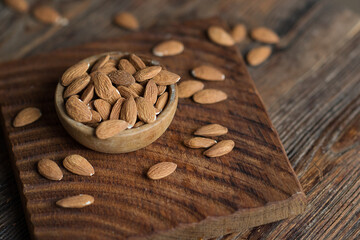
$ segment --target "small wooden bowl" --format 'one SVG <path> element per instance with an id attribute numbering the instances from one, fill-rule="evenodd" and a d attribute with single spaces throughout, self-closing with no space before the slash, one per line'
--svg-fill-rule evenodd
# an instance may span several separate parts
<path id="1" fill-rule="evenodd" d="M 59 82 L 55 92 L 55 106 L 58 117 L 61 123 L 68 133 L 77 141 L 86 147 L 99 152 L 108 153 L 125 153 L 138 150 L 147 146 L 159 138 L 164 133 L 171 123 L 176 111 L 178 102 L 178 94 L 176 85 L 171 85 L 168 87 L 169 97 L 168 102 L 161 113 L 157 117 L 156 121 L 150 124 L 145 124 L 137 128 L 128 129 L 108 139 L 101 140 L 95 136 L 95 128 L 90 127 L 82 123 L 80 123 L 74 120 L 67 115 L 65 108 L 63 96 L 64 87 Z M 93 56 L 92 56 L 81 61 L 82 62 L 88 62 L 92 64 L 100 57 L 107 54 L 111 55 L 112 58 L 119 59 L 129 53 L 117 52 L 111 52 Z M 159 65 L 158 62 L 142 58 L 146 64 Z"/>

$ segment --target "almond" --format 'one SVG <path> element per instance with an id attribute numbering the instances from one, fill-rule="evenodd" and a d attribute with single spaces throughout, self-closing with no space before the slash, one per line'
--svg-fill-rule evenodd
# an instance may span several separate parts
<path id="1" fill-rule="evenodd" d="M 155 106 L 158 111 L 161 112 L 165 106 L 168 100 L 168 92 L 166 92 L 163 94 L 158 98 Z"/>
<path id="2" fill-rule="evenodd" d="M 225 127 L 221 125 L 217 124 L 210 124 L 201 127 L 194 132 L 194 135 L 209 137 L 214 137 L 226 134 L 227 132 L 228 134 L 228 129 Z"/>
<path id="3" fill-rule="evenodd" d="M 49 159 L 43 159 L 39 161 L 37 165 L 38 169 L 38 171 L 41 175 L 50 180 L 60 181 L 63 177 L 63 174 L 61 170 L 57 164 L 53 161 Z"/>
<path id="4" fill-rule="evenodd" d="M 137 30 L 139 29 L 139 25 L 138 21 L 134 15 L 128 12 L 121 12 L 116 15 L 114 19 L 115 24 L 123 28 L 130 30 Z"/>
<path id="5" fill-rule="evenodd" d="M 198 92 L 193 95 L 193 100 L 198 103 L 203 104 L 211 104 L 223 101 L 227 99 L 227 94 L 224 92 L 220 90 L 216 89 L 206 89 Z"/>
<path id="6" fill-rule="evenodd" d="M 141 121 L 137 121 L 133 127 L 133 128 L 137 128 L 145 124 L 145 123 Z"/>
<path id="7" fill-rule="evenodd" d="M 33 107 L 29 107 L 20 111 L 16 116 L 13 122 L 13 126 L 16 127 L 21 127 L 32 123 L 38 120 L 41 116 L 42 115 L 40 110 L 37 108 Z"/>
<path id="8" fill-rule="evenodd" d="M 103 67 L 98 69 L 96 72 L 101 72 L 107 75 L 110 74 L 110 73 L 118 70 L 116 67 L 112 66 L 105 66 Z"/>
<path id="9" fill-rule="evenodd" d="M 146 123 L 151 123 L 155 121 L 156 119 L 156 110 L 153 105 L 152 103 L 141 97 L 137 97 L 135 101 L 136 101 L 137 110 L 138 112 L 138 116 L 140 120 Z"/>
<path id="10" fill-rule="evenodd" d="M 158 95 L 160 96 L 161 95 L 166 91 L 167 87 L 166 85 L 159 85 L 158 88 Z"/>
<path id="11" fill-rule="evenodd" d="M 66 157 L 63 161 L 63 166 L 69 171 L 75 174 L 83 176 L 92 176 L 95 172 L 93 166 L 83 157 L 79 155 L 75 154 L 74 154 Z"/>
<path id="12" fill-rule="evenodd" d="M 231 33 L 231 35 L 233 39 L 236 43 L 239 43 L 245 39 L 247 34 L 247 30 L 245 25 L 243 24 L 239 24 L 235 25 Z"/>
<path id="13" fill-rule="evenodd" d="M 134 83 L 130 85 L 129 88 L 130 89 L 134 91 L 138 96 L 143 95 L 144 91 L 144 87 L 140 84 L 138 83 Z"/>
<path id="14" fill-rule="evenodd" d="M 235 145 L 234 141 L 230 140 L 223 140 L 213 146 L 209 149 L 204 152 L 204 155 L 208 157 L 217 157 L 222 156 L 230 152 L 231 152 Z"/>
<path id="15" fill-rule="evenodd" d="M 68 115 L 73 119 L 78 122 L 87 122 L 91 121 L 92 117 L 92 114 L 88 106 L 83 102 L 75 95 L 73 95 L 67 100 L 65 105 Z"/>
<path id="16" fill-rule="evenodd" d="M 167 56 L 172 56 L 177 55 L 183 52 L 184 50 L 184 46 L 180 41 L 172 40 L 167 40 L 169 41 L 165 41 L 155 46 L 153 50 L 153 54 L 156 56 L 162 57 Z"/>
<path id="17" fill-rule="evenodd" d="M 68 86 L 69 85 L 76 79 L 86 74 L 89 67 L 90 66 L 89 63 L 84 62 L 80 62 L 72 66 L 66 70 L 62 76 L 61 80 L 61 84 L 64 86 Z"/>
<path id="18" fill-rule="evenodd" d="M 94 86 L 92 82 L 91 81 L 83 92 L 81 96 L 81 100 L 86 104 L 90 102 L 92 99 L 94 95 Z"/>
<path id="19" fill-rule="evenodd" d="M 130 97 L 136 98 L 140 96 L 131 88 L 129 88 L 124 86 L 120 86 L 117 88 L 121 95 L 123 97 L 127 99 Z"/>
<path id="20" fill-rule="evenodd" d="M 111 111 L 109 118 L 111 120 L 115 120 L 119 119 L 120 115 L 121 108 L 125 100 L 124 98 L 119 98 L 115 103 L 112 108 Z"/>
<path id="21" fill-rule="evenodd" d="M 178 86 L 178 97 L 181 98 L 188 98 L 195 94 L 197 92 L 203 89 L 204 88 L 204 84 L 202 82 L 195 80 L 189 80 L 181 82 Z"/>
<path id="22" fill-rule="evenodd" d="M 134 66 L 136 70 L 140 70 L 146 68 L 146 67 L 145 63 L 141 60 L 141 58 L 134 54 L 130 54 L 129 59 L 130 63 Z"/>
<path id="23" fill-rule="evenodd" d="M 91 109 L 92 116 L 92 120 L 89 122 L 86 123 L 97 123 L 102 121 L 102 118 L 100 114 L 96 111 Z"/>
<path id="24" fill-rule="evenodd" d="M 225 80 L 225 76 L 222 72 L 215 68 L 210 66 L 205 65 L 201 65 L 201 66 L 194 68 L 191 72 L 194 77 L 204 80 L 213 81 L 221 81 Z"/>
<path id="25" fill-rule="evenodd" d="M 137 82 L 141 82 L 145 81 L 154 77 L 160 72 L 162 68 L 159 66 L 151 66 L 142 69 L 138 71 L 134 74 L 134 77 Z"/>
<path id="26" fill-rule="evenodd" d="M 103 67 L 104 67 L 105 64 L 109 61 L 110 57 L 109 55 L 105 55 L 105 56 L 100 57 L 95 63 L 93 66 L 91 71 L 94 72 Z"/>
<path id="27" fill-rule="evenodd" d="M 91 205 L 94 201 L 94 197 L 90 195 L 85 194 L 81 194 L 79 195 L 73 196 L 62 199 L 56 202 L 57 205 L 64 208 L 82 208 L 86 206 Z"/>
<path id="28" fill-rule="evenodd" d="M 149 168 L 147 175 L 150 179 L 156 180 L 161 179 L 168 176 L 173 173 L 176 169 L 177 168 L 177 164 L 170 162 L 162 162 L 157 164 L 156 164 Z"/>
<path id="29" fill-rule="evenodd" d="M 102 99 L 96 99 L 94 102 L 94 106 L 95 108 L 98 112 L 103 120 L 107 120 L 109 117 L 111 109 L 111 105 L 106 101 Z"/>
<path id="30" fill-rule="evenodd" d="M 121 119 L 129 123 L 130 127 L 131 127 L 136 123 L 138 111 L 137 113 L 137 105 L 133 97 L 131 95 L 129 98 L 124 101 L 120 114 L 120 119 Z"/>
<path id="31" fill-rule="evenodd" d="M 107 75 L 101 72 L 95 72 L 92 76 L 92 77 L 94 84 L 96 94 L 101 98 L 107 101 L 111 104 L 112 104 L 118 99 L 122 96 L 120 94 L 117 90 L 112 84 L 111 81 Z"/>
<path id="32" fill-rule="evenodd" d="M 251 49 L 247 55 L 247 59 L 248 63 L 252 66 L 256 66 L 264 62 L 271 54 L 271 47 L 267 46 L 262 46 L 258 47 Z"/>
<path id="33" fill-rule="evenodd" d="M 211 40 L 215 43 L 222 46 L 232 46 L 234 45 L 234 41 L 230 34 L 226 32 L 223 28 L 216 26 L 212 26 L 208 28 L 208 35 L 210 39 Z"/>
<path id="34" fill-rule="evenodd" d="M 28 2 L 25 0 L 4 0 L 4 3 L 9 7 L 10 7 L 18 12 L 23 13 L 28 12 L 29 6 Z"/>
<path id="35" fill-rule="evenodd" d="M 33 13 L 35 18 L 40 21 L 47 24 L 53 24 L 66 25 L 68 24 L 68 20 L 67 19 L 62 17 L 55 9 L 49 6 L 42 5 L 40 6 L 35 7 Z"/>
<path id="36" fill-rule="evenodd" d="M 184 143 L 187 147 L 192 148 L 208 148 L 217 143 L 217 141 L 209 138 L 197 137 L 193 137 L 195 138 L 188 139 L 184 141 Z"/>
<path id="37" fill-rule="evenodd" d="M 90 76 L 86 74 L 81 77 L 80 77 L 75 80 L 65 89 L 63 98 L 67 98 L 80 92 L 89 84 L 90 80 Z"/>
<path id="38" fill-rule="evenodd" d="M 280 40 L 278 35 L 275 32 L 268 28 L 264 27 L 257 27 L 259 28 L 252 29 L 250 34 L 253 39 L 257 41 L 270 44 L 274 44 L 279 43 Z"/>
<path id="39" fill-rule="evenodd" d="M 169 85 L 177 83 L 180 79 L 180 76 L 174 73 L 170 72 L 166 70 L 161 70 L 153 79 L 157 85 Z"/>
<path id="40" fill-rule="evenodd" d="M 144 98 L 149 101 L 154 105 L 156 103 L 157 99 L 158 92 L 158 88 L 154 81 L 153 80 L 149 80 L 146 85 L 144 93 Z"/>
<path id="41" fill-rule="evenodd" d="M 127 128 L 128 128 L 128 124 L 126 121 L 120 120 L 108 120 L 101 123 L 100 123 L 95 132 L 96 136 L 100 139 L 107 139 L 116 135 Z"/>
<path id="42" fill-rule="evenodd" d="M 122 70 L 123 70 L 127 72 L 132 75 L 136 72 L 136 70 L 134 66 L 126 59 L 120 59 L 118 66 L 119 69 Z"/>
<path id="43" fill-rule="evenodd" d="M 122 85 L 128 87 L 134 83 L 135 83 L 135 79 L 134 78 L 131 74 L 124 70 L 116 70 L 118 71 L 114 71 L 108 74 L 108 76 L 112 83 L 118 85 Z"/>

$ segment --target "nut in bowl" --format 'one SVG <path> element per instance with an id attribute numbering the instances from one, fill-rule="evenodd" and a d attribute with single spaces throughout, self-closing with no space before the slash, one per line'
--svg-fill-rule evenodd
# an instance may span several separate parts
<path id="1" fill-rule="evenodd" d="M 176 83 L 181 77 L 166 70 L 157 62 L 150 59 L 141 58 L 134 54 L 118 52 L 110 52 L 86 58 L 65 71 L 57 86 L 55 94 L 55 107 L 59 120 L 68 133 L 81 144 L 93 150 L 106 153 L 122 153 L 131 152 L 146 147 L 160 137 L 166 130 L 171 123 L 177 109 L 178 97 Z"/>

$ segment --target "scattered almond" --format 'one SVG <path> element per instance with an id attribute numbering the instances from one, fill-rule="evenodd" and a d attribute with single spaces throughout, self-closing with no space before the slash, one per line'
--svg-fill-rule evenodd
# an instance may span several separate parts
<path id="1" fill-rule="evenodd" d="M 135 99 L 138 113 L 138 118 L 142 121 L 146 123 L 151 123 L 155 121 L 156 119 L 156 110 L 151 102 L 148 101 L 142 97 L 139 97 Z"/>
<path id="2" fill-rule="evenodd" d="M 250 34 L 253 39 L 260 42 L 271 44 L 275 44 L 279 42 L 280 40 L 278 35 L 272 30 L 268 28 L 264 27 L 258 27 L 254 29 L 253 28 Z"/>
<path id="3" fill-rule="evenodd" d="M 227 99 L 227 94 L 224 92 L 220 90 L 216 89 L 205 89 L 198 92 L 193 95 L 193 100 L 198 103 L 203 104 L 211 104 L 223 101 Z"/>
<path id="4" fill-rule="evenodd" d="M 194 135 L 209 137 L 214 137 L 226 134 L 227 132 L 228 134 L 228 129 L 225 127 L 221 125 L 217 124 L 210 124 L 201 127 L 194 132 Z"/>
<path id="5" fill-rule="evenodd" d="M 70 155 L 66 157 L 63 161 L 63 166 L 69 171 L 75 174 L 83 176 L 92 176 L 95 172 L 93 166 L 83 157 L 79 155 L 75 154 L 74 155 Z"/>
<path id="6" fill-rule="evenodd" d="M 187 147 L 192 148 L 208 148 L 217 143 L 217 141 L 209 138 L 198 137 L 194 137 L 189 139 L 188 139 L 184 141 L 184 143 Z"/>
<path id="7" fill-rule="evenodd" d="M 180 76 L 174 73 L 170 72 L 166 70 L 161 70 L 153 79 L 157 85 L 169 85 L 177 83 L 180 79 Z"/>
<path id="8" fill-rule="evenodd" d="M 100 57 L 95 63 L 92 67 L 92 70 L 90 71 L 94 72 L 98 70 L 103 67 L 104 67 L 105 64 L 109 61 L 110 57 L 109 55 L 105 55 L 105 56 Z"/>
<path id="9" fill-rule="evenodd" d="M 33 13 L 36 19 L 44 23 L 49 24 L 57 24 L 62 25 L 64 26 L 68 24 L 68 20 L 67 19 L 62 17 L 55 9 L 49 6 L 42 5 L 40 6 L 35 7 Z"/>
<path id="10" fill-rule="evenodd" d="M 129 59 L 130 63 L 134 66 L 136 70 L 140 70 L 146 68 L 146 66 L 144 62 L 136 55 L 134 54 L 130 54 Z"/>
<path id="11" fill-rule="evenodd" d="M 116 135 L 127 128 L 128 128 L 128 124 L 126 121 L 120 120 L 108 120 L 100 123 L 95 132 L 96 136 L 100 139 L 107 139 L 112 137 Z"/>
<path id="12" fill-rule="evenodd" d="M 42 115 L 40 110 L 37 108 L 33 107 L 29 107 L 20 111 L 16 116 L 13 122 L 13 126 L 16 127 L 21 127 L 32 123 L 38 120 L 41 116 Z"/>
<path id="13" fill-rule="evenodd" d="M 183 52 L 184 50 L 184 46 L 180 41 L 172 40 L 167 40 L 169 41 L 165 41 L 155 46 L 153 50 L 153 54 L 156 56 L 162 57 L 167 56 L 172 56 L 177 55 Z"/>
<path id="14" fill-rule="evenodd" d="M 116 120 L 120 118 L 120 113 L 123 102 L 124 104 L 125 99 L 123 98 L 119 98 L 115 103 L 112 108 L 111 111 L 109 118 L 111 120 Z"/>
<path id="15" fill-rule="evenodd" d="M 135 83 L 135 79 L 134 78 L 131 74 L 124 70 L 117 70 L 108 74 L 108 76 L 113 84 L 120 85 L 122 85 L 128 87 L 134 83 Z"/>
<path id="16" fill-rule="evenodd" d="M 178 86 L 178 97 L 181 98 L 188 98 L 195 94 L 197 92 L 203 89 L 204 88 L 204 84 L 202 82 L 195 80 L 188 80 L 186 81 L 182 81 Z"/>
<path id="17" fill-rule="evenodd" d="M 126 59 L 120 59 L 118 67 L 121 70 L 123 70 L 127 72 L 132 75 L 133 75 L 136 71 L 135 67 Z"/>
<path id="18" fill-rule="evenodd" d="M 81 208 L 85 207 L 94 203 L 94 197 L 90 195 L 85 194 L 81 194 L 79 195 L 73 196 L 62 199 L 56 202 L 56 203 L 59 207 L 68 208 Z"/>
<path id="19" fill-rule="evenodd" d="M 208 157 L 217 157 L 222 156 L 230 152 L 231 152 L 235 145 L 234 141 L 230 140 L 223 140 L 213 146 L 209 149 L 204 152 L 204 155 Z"/>
<path id="20" fill-rule="evenodd" d="M 129 98 L 124 101 L 120 114 L 120 119 L 121 119 L 129 123 L 130 127 L 132 127 L 136 122 L 138 113 L 137 106 L 137 105 L 133 97 L 131 95 Z"/>
<path id="21" fill-rule="evenodd" d="M 115 24 L 116 24 L 121 27 L 130 30 L 137 30 L 139 29 L 139 25 L 138 21 L 134 15 L 130 13 L 126 12 L 122 12 L 117 14 L 114 19 Z"/>
<path id="22" fill-rule="evenodd" d="M 90 65 L 88 65 L 90 64 L 85 62 L 81 62 L 72 66 L 66 70 L 62 76 L 61 80 L 61 84 L 64 86 L 67 86 L 71 84 L 74 80 L 87 74 L 87 71 Z"/>
<path id="23" fill-rule="evenodd" d="M 86 74 L 81 77 L 80 77 L 75 80 L 65 89 L 63 98 L 67 98 L 80 92 L 89 84 L 90 80 L 90 76 Z"/>
<path id="24" fill-rule="evenodd" d="M 235 43 L 239 43 L 245 39 L 247 34 L 247 30 L 245 25 L 243 24 L 236 24 L 231 32 L 231 35 Z"/>
<path id="25" fill-rule="evenodd" d="M 89 103 L 94 96 L 94 86 L 92 82 L 90 82 L 83 92 L 81 96 L 81 100 L 86 104 Z"/>
<path id="26" fill-rule="evenodd" d="M 268 59 L 268 58 L 271 54 L 271 47 L 267 46 L 261 46 L 259 47 L 258 47 L 251 49 L 247 55 L 247 59 L 248 63 L 252 66 L 256 66 L 262 63 L 266 60 Z"/>
<path id="27" fill-rule="evenodd" d="M 149 101 L 153 104 L 155 104 L 157 100 L 158 92 L 158 88 L 154 81 L 153 80 L 149 80 L 146 85 L 144 93 L 144 98 Z"/>
<path id="28" fill-rule="evenodd" d="M 109 117 L 111 109 L 111 105 L 106 101 L 102 99 L 96 99 L 94 102 L 94 106 L 95 108 L 98 112 L 103 120 L 107 120 Z"/>
<path id="29" fill-rule="evenodd" d="M 213 42 L 222 46 L 232 46 L 234 45 L 234 41 L 230 34 L 226 32 L 223 28 L 216 26 L 210 26 L 208 30 L 208 35 L 209 37 Z"/>
<path id="30" fill-rule="evenodd" d="M 73 119 L 78 122 L 87 122 L 91 121 L 92 117 L 92 114 L 89 107 L 83 102 L 75 95 L 73 95 L 67 100 L 65 105 L 68 115 Z"/>
<path id="31" fill-rule="evenodd" d="M 39 161 L 37 165 L 38 169 L 38 171 L 41 175 L 50 180 L 60 181 L 63 177 L 63 174 L 61 170 L 57 164 L 53 161 L 49 159 L 43 159 Z"/>
<path id="32" fill-rule="evenodd" d="M 4 0 L 4 3 L 9 7 L 10 7 L 18 12 L 23 13 L 28 12 L 29 6 L 28 2 L 25 0 Z"/>
<path id="33" fill-rule="evenodd" d="M 205 65 L 201 65 L 201 66 L 194 68 L 191 72 L 193 76 L 199 79 L 211 81 L 221 81 L 225 80 L 225 76 L 222 72 L 215 68 L 210 66 Z"/>
<path id="34" fill-rule="evenodd" d="M 137 82 L 141 82 L 145 81 L 154 77 L 160 72 L 162 68 L 159 66 L 151 66 L 142 69 L 138 71 L 134 74 L 134 77 Z"/>
<path id="35" fill-rule="evenodd" d="M 157 109 L 161 112 L 165 106 L 168 100 L 168 93 L 166 92 L 160 96 L 157 100 L 155 105 L 156 109 Z"/>
<path id="36" fill-rule="evenodd" d="M 177 168 L 177 164 L 170 162 L 162 162 L 157 164 L 156 164 L 149 168 L 147 175 L 150 179 L 155 180 L 161 179 L 166 177 L 173 173 L 176 169 Z"/>

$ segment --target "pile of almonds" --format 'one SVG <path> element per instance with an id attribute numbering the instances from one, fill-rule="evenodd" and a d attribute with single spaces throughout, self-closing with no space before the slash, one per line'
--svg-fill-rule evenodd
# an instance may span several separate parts
<path id="1" fill-rule="evenodd" d="M 160 66 L 146 64 L 141 58 L 134 54 L 117 59 L 116 56 L 104 55 L 91 65 L 86 62 L 81 62 L 74 65 L 65 71 L 60 82 L 65 88 L 63 95 L 67 114 L 76 121 L 87 125 L 96 128 L 95 134 L 100 139 L 106 139 L 115 135 L 124 130 L 154 122 L 157 116 L 165 107 L 169 97 L 167 86 L 177 83 L 180 79 L 180 76 L 164 69 Z"/>

